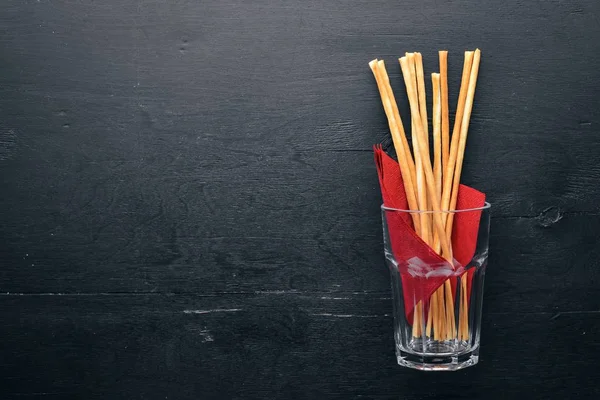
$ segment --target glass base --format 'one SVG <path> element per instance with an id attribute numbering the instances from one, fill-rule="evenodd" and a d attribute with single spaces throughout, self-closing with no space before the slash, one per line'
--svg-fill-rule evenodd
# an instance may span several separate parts
<path id="1" fill-rule="evenodd" d="M 469 348 L 466 342 L 462 341 L 438 341 L 417 339 L 411 342 L 409 351 L 397 348 L 397 360 L 399 365 L 410 368 L 427 371 L 456 371 L 477 364 L 479 359 L 478 348 Z"/>

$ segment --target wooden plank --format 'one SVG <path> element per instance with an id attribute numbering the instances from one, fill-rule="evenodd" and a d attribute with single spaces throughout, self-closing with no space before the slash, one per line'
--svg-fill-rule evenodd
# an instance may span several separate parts
<path id="1" fill-rule="evenodd" d="M 86 181 L 100 190 L 112 191 L 118 175 L 125 187 L 168 192 L 192 179 L 217 185 L 224 181 L 245 186 L 248 192 L 260 192 L 268 177 L 293 175 L 308 188 L 326 180 L 337 162 L 335 179 L 355 190 L 374 190 L 372 158 L 367 154 L 355 155 L 386 138 L 387 126 L 366 61 L 378 56 L 395 65 L 395 57 L 410 48 L 422 50 L 429 71 L 435 70 L 438 47 L 451 49 L 451 94 L 457 95 L 461 51 L 477 44 L 484 52 L 464 175 L 466 182 L 486 191 L 502 216 L 535 215 L 551 205 L 569 211 L 599 211 L 595 200 L 600 194 L 596 181 L 600 172 L 593 157 L 600 149 L 597 124 L 600 120 L 595 98 L 600 72 L 595 67 L 600 43 L 575 40 L 584 33 L 591 36 L 600 29 L 594 16 L 598 6 L 589 2 L 551 7 L 517 1 L 497 6 L 501 16 L 529 15 L 530 20 L 544 22 L 540 29 L 522 31 L 530 25 L 519 20 L 509 23 L 515 37 L 525 36 L 518 49 L 520 54 L 531 54 L 535 62 L 506 63 L 515 54 L 501 30 L 466 37 L 452 19 L 469 15 L 485 27 L 486 8 L 474 3 L 464 7 L 460 13 L 450 15 L 436 6 L 429 15 L 444 15 L 444 22 L 422 27 L 416 2 L 402 2 L 382 9 L 369 6 L 369 17 L 362 15 L 366 2 L 352 2 L 341 8 L 346 18 L 331 16 L 319 1 L 294 6 L 298 14 L 289 14 L 289 6 L 263 1 L 270 15 L 236 1 L 198 3 L 186 1 L 168 7 L 151 0 L 139 8 L 127 2 L 106 7 L 92 4 L 11 2 L 2 12 L 7 35 L 5 40 L 16 61 L 0 65 L 0 110 L 4 136 L 15 138 L 3 166 L 7 179 L 1 190 L 11 193 L 10 200 L 3 199 L 3 209 L 21 206 L 44 207 L 48 193 L 40 188 L 49 186 L 54 199 L 92 190 L 79 184 Z M 245 27 L 286 26 L 285 35 L 271 35 L 268 44 L 255 40 L 267 32 L 260 29 L 247 35 L 234 35 L 241 22 Z M 398 93 L 402 91 L 398 68 L 389 67 Z M 549 20 L 567 27 L 557 37 Z M 169 12 L 171 23 L 159 23 L 161 12 Z M 453 34 L 440 34 L 440 28 L 460 30 Z M 403 114 L 407 116 L 405 96 L 400 96 Z M 360 27 L 349 25 L 348 19 L 361 20 Z M 338 198 L 352 194 L 349 190 L 336 194 Z M 352 152 L 335 157 L 330 151 Z M 51 205 L 44 211 L 61 212 Z M 396 15 L 402 15 L 403 23 L 398 25 Z M 568 74 L 573 65 L 579 74 Z M 43 58 L 44 64 L 29 60 Z M 448 41 L 459 36 L 462 42 Z"/>
<path id="2" fill-rule="evenodd" d="M 440 397 L 499 399 L 517 395 L 541 398 L 568 398 L 575 393 L 582 399 L 600 395 L 597 383 L 600 373 L 595 366 L 598 343 L 593 333 L 600 328 L 599 312 L 564 313 L 489 313 L 484 320 L 480 365 L 457 373 L 431 375 L 401 368 L 394 363 L 390 299 L 360 294 L 341 297 L 319 297 L 294 294 L 264 294 L 211 297 L 146 295 L 138 296 L 0 296 L 0 312 L 3 316 L 3 328 L 0 334 L 4 398 L 166 398 L 346 398 L 350 397 L 423 399 Z M 437 384 L 429 384 L 434 377 Z"/>
<path id="3" fill-rule="evenodd" d="M 77 236 L 78 229 L 87 229 L 80 225 L 63 228 L 73 230 L 41 235 L 14 236 L 0 253 L 3 266 L 0 276 L 1 291 L 15 293 L 108 293 L 115 292 L 200 293 L 210 295 L 226 292 L 251 293 L 258 291 L 299 291 L 313 293 L 389 292 L 389 278 L 383 259 L 381 225 L 377 215 L 336 215 L 336 220 L 317 214 L 317 218 L 306 217 L 303 222 L 306 235 L 287 236 L 296 217 L 293 212 L 284 210 L 267 222 L 246 220 L 245 227 L 247 233 L 252 225 L 256 236 L 245 236 L 241 230 L 237 234 L 235 221 L 229 221 L 226 226 L 232 233 L 217 230 L 216 237 L 198 230 L 203 218 L 174 220 L 164 215 L 153 221 L 129 226 L 122 223 L 112 224 L 89 233 L 98 237 L 94 240 Z M 598 279 L 598 247 L 596 237 L 600 216 L 587 214 L 555 214 L 548 212 L 541 218 L 497 218 L 492 221 L 490 248 L 490 262 L 486 295 L 494 305 L 496 311 L 513 312 L 525 311 L 530 312 L 575 311 L 600 309 L 598 286 L 589 284 Z"/>

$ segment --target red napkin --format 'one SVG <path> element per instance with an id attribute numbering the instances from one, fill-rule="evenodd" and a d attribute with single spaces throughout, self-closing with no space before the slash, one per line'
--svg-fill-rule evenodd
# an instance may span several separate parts
<path id="1" fill-rule="evenodd" d="M 398 266 L 402 281 L 406 316 L 408 321 L 412 321 L 412 313 L 415 304 L 422 300 L 426 300 L 449 278 L 455 288 L 457 277 L 463 275 L 475 252 L 481 212 L 455 213 L 452 236 L 454 267 L 439 255 L 418 236 L 413 228 L 412 219 L 408 213 L 386 212 L 386 221 L 393 254 Z M 397 162 L 384 152 L 381 146 L 374 146 L 374 153 L 383 200 L 383 204 L 387 207 L 405 210 L 409 209 L 399 166 Z M 465 185 L 460 185 L 457 201 L 457 210 L 483 207 L 485 203 L 485 194 Z M 468 296 L 470 297 L 471 285 L 474 269 L 469 269 L 468 274 Z"/>

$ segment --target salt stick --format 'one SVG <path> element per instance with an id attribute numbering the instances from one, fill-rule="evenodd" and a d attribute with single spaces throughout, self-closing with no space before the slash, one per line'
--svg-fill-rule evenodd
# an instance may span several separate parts
<path id="1" fill-rule="evenodd" d="M 406 135 L 394 95 L 385 66 L 384 61 L 379 59 L 377 63 L 378 73 L 379 73 L 385 88 L 392 107 L 392 111 L 399 130 L 401 143 L 408 166 L 408 170 L 410 174 L 410 178 L 407 184 L 412 186 L 414 195 L 416 200 L 415 181 L 415 166 Z"/>
<path id="2" fill-rule="evenodd" d="M 413 323 L 413 332 L 414 332 L 413 336 L 418 337 L 422 335 L 423 331 L 422 327 L 423 321 L 423 310 L 424 312 L 423 302 L 420 301 L 416 306 L 415 309 L 415 317 Z"/>
<path id="3" fill-rule="evenodd" d="M 453 180 L 452 194 L 450 202 L 451 209 L 455 209 L 456 205 L 465 150 L 469 124 L 471 115 L 479 68 L 480 60 L 480 50 L 476 49 L 474 56 L 469 78 L 468 90 L 465 103 L 465 109 L 461 124 L 460 135 L 460 140 L 458 146 L 458 151 Z M 460 319 L 461 323 L 459 337 L 463 340 L 469 340 L 468 302 L 466 274 L 464 276 L 461 285 L 463 294 L 460 306 L 461 312 Z M 451 237 L 454 214 L 449 214 L 446 224 L 446 234 Z"/>
<path id="4" fill-rule="evenodd" d="M 468 308 L 468 297 L 467 288 L 468 290 L 467 283 L 467 275 L 466 273 L 461 281 L 463 295 L 462 302 L 462 312 L 461 312 L 463 320 L 463 336 L 464 341 L 469 339 L 469 331 Z"/>
<path id="5" fill-rule="evenodd" d="M 473 60 L 474 51 L 465 52 L 461 84 L 457 107 L 448 163 L 443 174 L 443 187 L 441 205 L 442 210 L 449 210 L 450 200 L 452 193 L 452 187 L 454 172 L 456 161 L 460 136 L 460 129 L 462 122 L 466 98 L 468 90 L 470 73 Z M 444 213 L 443 217 L 444 225 L 447 224 L 448 213 Z M 434 245 L 434 250 L 439 249 L 441 245 L 438 241 Z"/>
<path id="6" fill-rule="evenodd" d="M 456 334 L 454 302 L 452 287 L 450 281 L 446 280 L 444 284 L 445 292 L 446 300 L 445 298 L 446 316 L 446 339 L 450 340 L 451 339 L 455 338 Z"/>
<path id="7" fill-rule="evenodd" d="M 409 207 L 416 210 L 418 207 L 414 187 L 413 178 L 409 166 L 409 158 L 412 162 L 412 158 L 408 150 L 408 155 L 405 149 L 404 142 L 407 143 L 406 138 L 402 139 L 405 135 L 400 115 L 396 116 L 392 102 L 396 103 L 393 94 L 390 99 L 389 93 L 392 91 L 386 88 L 386 79 L 383 77 L 387 75 L 384 68 L 380 71 L 378 60 L 372 60 L 369 65 L 375 77 L 382 101 L 387 118 L 393 142 L 397 153 L 402 177 L 405 184 L 405 189 Z M 412 213 L 413 221 L 416 229 L 419 225 L 419 219 Z"/>
<path id="8" fill-rule="evenodd" d="M 441 114 L 441 143 L 442 151 L 442 173 L 445 173 L 445 170 L 448 163 L 449 153 L 449 115 L 448 92 L 448 88 L 447 61 L 448 51 L 439 51 L 440 77 Z"/>
<path id="9" fill-rule="evenodd" d="M 419 137 L 418 132 L 415 127 L 415 118 L 420 119 L 419 115 L 415 115 L 411 113 L 411 133 L 413 148 L 415 159 L 415 185 L 416 183 L 415 192 L 417 197 L 418 207 L 419 210 L 427 210 L 427 195 L 425 183 L 425 178 L 423 170 L 422 155 L 419 149 L 419 141 L 424 139 Z M 424 242 L 430 245 L 431 238 L 430 236 L 431 228 L 429 215 L 425 213 L 420 213 L 416 215 L 418 216 L 420 229 L 416 232 Z M 422 312 L 423 308 L 420 301 L 416 306 L 413 315 L 413 320 L 412 333 L 413 337 L 418 337 L 422 335 L 421 323 L 423 316 Z M 414 53 L 405 53 L 414 60 Z M 414 81 L 416 86 L 416 73 L 411 76 Z M 414 61 L 412 69 L 414 72 Z"/>
<path id="10" fill-rule="evenodd" d="M 417 134 L 418 133 L 415 127 L 415 117 L 419 117 L 418 115 L 416 116 L 411 113 L 411 141 L 414 155 L 415 159 L 415 167 L 416 177 L 423 172 L 418 169 L 423 167 L 420 165 L 421 155 L 418 151 L 418 142 L 419 138 Z M 421 203 L 418 190 L 420 185 L 416 182 L 422 179 L 415 179 L 415 192 L 417 195 L 417 199 L 419 206 L 419 210 L 423 210 Z M 410 54 L 414 57 L 414 53 L 404 53 L 408 56 Z M 423 237 L 421 234 L 419 236 Z"/>
<path id="11" fill-rule="evenodd" d="M 426 140 L 420 134 L 416 124 L 423 123 L 419 113 L 415 114 L 411 111 L 411 131 L 415 157 L 416 174 L 417 182 L 417 197 L 420 210 L 429 210 L 425 177 L 423 166 L 423 160 L 424 156 L 421 150 L 420 142 Z M 419 213 L 421 229 L 419 235 L 426 244 L 431 245 L 432 238 L 431 233 L 433 231 L 431 215 L 427 213 Z M 428 324 L 425 329 L 431 331 L 432 323 L 436 326 L 434 333 L 438 331 L 437 325 L 439 321 L 438 301 L 430 301 L 430 315 L 432 315 L 432 322 L 428 316 Z M 410 76 L 413 87 L 418 88 L 415 53 L 405 53 L 409 64 Z M 424 318 L 421 313 L 422 307 L 415 310 L 413 321 L 413 336 L 420 336 L 421 330 L 415 330 L 415 325 Z"/>
<path id="12" fill-rule="evenodd" d="M 438 317 L 438 305 L 437 300 L 436 291 L 430 296 L 429 301 L 430 306 L 428 316 L 426 327 L 426 335 L 430 337 L 431 335 L 431 331 L 434 325 L 436 325 L 439 320 Z M 437 327 L 434 328 L 434 334 L 436 333 Z"/>
<path id="13" fill-rule="evenodd" d="M 431 332 L 433 316 L 433 300 L 432 302 L 433 296 L 431 296 L 429 302 L 430 307 L 429 308 L 428 316 L 426 326 L 426 336 L 430 337 L 431 336 Z"/>
<path id="14" fill-rule="evenodd" d="M 452 194 L 450 204 L 450 209 L 454 210 L 456 206 L 459 187 L 464 157 L 469 125 L 472 109 L 478 75 L 481 51 L 477 48 L 474 54 L 472 67 L 470 73 L 468 89 L 465 105 L 464 114 L 462 119 L 456 164 L 453 179 Z M 454 214 L 450 213 L 448 216 L 446 224 L 446 231 L 447 237 L 451 237 Z"/>
<path id="15" fill-rule="evenodd" d="M 434 173 L 436 190 L 441 199 L 442 175 L 441 152 L 441 143 L 440 130 L 441 126 L 440 81 L 440 74 L 432 73 L 433 100 L 433 108 L 432 117 L 434 153 Z M 444 295 L 444 287 L 442 286 L 436 291 L 432 297 L 438 300 L 438 318 L 435 326 L 436 340 L 443 340 L 447 338 L 448 334 L 448 323 L 446 306 Z M 434 241 L 439 243 L 439 235 L 435 231 Z M 435 250 L 439 253 L 439 249 Z"/>
<path id="16" fill-rule="evenodd" d="M 411 136 L 415 161 L 415 174 L 416 192 L 418 207 L 419 210 L 423 210 L 426 206 L 425 201 L 426 201 L 424 187 L 424 177 L 421 156 L 419 151 L 418 153 L 418 143 L 419 139 L 415 127 L 414 129 L 415 123 L 414 119 L 419 117 L 411 116 Z M 427 244 L 429 235 L 428 222 L 426 218 L 426 215 L 422 213 L 418 215 L 420 228 L 417 233 Z"/>
<path id="17" fill-rule="evenodd" d="M 433 137 L 434 160 L 433 169 L 435 180 L 436 189 L 441 199 L 442 175 L 441 154 L 440 119 L 441 115 L 440 106 L 440 74 L 432 73 L 433 103 L 432 117 Z M 439 237 L 435 232 L 433 246 L 435 251 L 439 254 L 440 249 L 439 246 Z"/>
<path id="18" fill-rule="evenodd" d="M 435 228 L 440 236 L 441 247 L 443 256 L 452 264 L 451 251 L 449 245 L 448 239 L 444 233 L 444 226 L 440 211 L 440 199 L 436 192 L 435 187 L 431 162 L 430 158 L 423 158 L 423 163 L 428 191 L 434 213 L 433 214 Z M 405 56 L 399 59 L 401 66 L 410 104 L 411 113 L 415 115 L 419 115 L 418 102 L 416 93 L 416 89 L 412 81 L 407 59 Z M 417 131 L 420 136 L 423 136 L 423 127 L 420 119 L 415 119 Z M 419 147 L 422 155 L 426 152 L 424 141 L 419 141 Z"/>
<path id="19" fill-rule="evenodd" d="M 423 62 L 421 53 L 415 53 L 415 66 L 418 88 L 417 86 L 418 93 L 420 116 L 421 116 L 427 151 L 427 156 L 429 156 L 429 137 L 428 120 L 426 100 L 426 93 L 425 88 L 424 73 Z"/>
<path id="20" fill-rule="evenodd" d="M 436 338 L 438 333 L 438 328 L 437 324 L 439 320 L 438 313 L 438 303 L 436 294 L 435 292 L 430 296 L 429 301 L 430 307 L 429 311 L 432 316 L 431 325 L 426 327 L 426 331 L 429 331 L 429 335 L 431 338 L 431 331 L 433 331 L 433 337 Z M 428 323 L 430 322 L 428 319 Z"/>
<path id="21" fill-rule="evenodd" d="M 378 60 L 377 65 L 378 71 L 382 72 L 383 81 L 387 91 L 392 107 L 393 112 L 399 128 L 401 141 L 407 158 L 409 171 L 410 171 L 413 183 L 414 185 L 415 179 L 415 164 L 412 156 L 410 151 L 410 147 L 408 143 L 403 125 L 391 86 L 384 62 L 383 60 Z"/>
<path id="22" fill-rule="evenodd" d="M 433 99 L 433 119 L 432 123 L 433 127 L 434 155 L 434 173 L 436 180 L 436 188 L 440 197 L 442 189 L 442 176 L 443 166 L 442 159 L 444 155 L 443 144 L 443 129 L 440 129 L 443 124 L 442 118 L 443 112 L 443 100 L 441 94 L 441 74 L 433 74 L 432 75 Z M 452 294 L 452 288 L 449 280 L 446 280 L 444 284 L 436 293 L 441 299 L 441 305 L 443 312 L 441 316 L 443 323 L 442 333 L 443 339 L 449 340 L 455 337 L 454 318 L 454 302 Z M 436 232 L 434 240 L 437 247 L 435 250 L 439 253 L 439 237 Z M 442 132 L 440 138 L 440 130 Z"/>
<path id="23" fill-rule="evenodd" d="M 441 115 L 442 111 L 441 107 L 440 88 L 440 74 L 432 73 L 433 99 L 433 118 L 432 122 L 433 128 L 434 167 L 434 172 L 436 189 L 441 199 L 442 189 L 442 158 L 441 123 Z"/>
<path id="24" fill-rule="evenodd" d="M 459 328 L 459 340 L 469 340 L 468 313 L 468 309 L 467 288 L 466 273 L 461 279 L 461 288 L 460 305 Z"/>
<path id="25" fill-rule="evenodd" d="M 464 325 L 464 302 L 463 298 L 464 292 L 462 283 L 462 279 L 460 279 L 459 301 L 459 311 L 458 332 L 458 339 L 461 340 L 463 339 Z"/>
<path id="26" fill-rule="evenodd" d="M 470 78 L 474 55 L 473 51 L 467 51 L 464 58 L 463 71 L 461 81 L 461 85 L 455 118 L 450 149 L 449 159 L 446 171 L 447 180 L 444 180 L 444 184 L 442 202 L 442 206 L 449 207 L 452 193 L 452 189 L 454 174 L 458 153 L 460 138 L 460 134 L 464 113 Z"/>
<path id="27" fill-rule="evenodd" d="M 438 308 L 439 318 L 438 322 L 439 340 L 444 340 L 446 336 L 446 322 L 444 294 L 444 287 L 442 286 L 436 291 L 438 299 Z"/>
<path id="28" fill-rule="evenodd" d="M 420 114 L 413 114 L 411 111 L 411 132 L 413 144 L 413 151 L 415 156 L 416 178 L 416 191 L 419 210 L 428 210 L 427 194 L 425 178 L 423 166 L 423 154 L 420 150 L 420 142 L 424 139 L 416 128 L 417 120 L 420 120 Z M 420 223 L 420 230 L 419 235 L 423 240 L 426 243 L 431 246 L 432 244 L 430 215 L 426 213 L 419 213 Z M 414 53 L 408 53 L 407 58 L 409 62 L 411 72 L 414 72 L 415 60 Z M 416 88 L 416 71 L 410 77 Z"/>
<path id="29" fill-rule="evenodd" d="M 419 101 L 419 108 L 424 130 L 424 139 L 427 151 L 424 156 L 430 158 L 430 149 L 427 108 L 426 99 L 425 80 L 424 73 L 423 62 L 421 53 L 413 53 L 414 55 L 415 68 L 417 83 L 416 87 Z M 433 219 L 431 215 L 426 215 L 426 219 L 428 224 L 428 231 L 430 232 L 428 244 L 431 246 L 433 243 L 433 233 L 435 230 L 433 223 Z M 431 205 L 431 201 L 426 195 L 426 206 L 422 209 L 430 210 L 432 209 Z"/>

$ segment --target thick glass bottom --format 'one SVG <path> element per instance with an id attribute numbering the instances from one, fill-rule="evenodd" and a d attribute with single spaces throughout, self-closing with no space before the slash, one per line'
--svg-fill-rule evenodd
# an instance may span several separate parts
<path id="1" fill-rule="evenodd" d="M 477 364 L 479 359 L 478 348 L 470 348 L 466 342 L 454 340 L 450 341 L 439 341 L 415 339 L 410 344 L 409 349 L 403 349 L 397 346 L 397 360 L 399 365 L 415 369 L 429 371 L 456 371 Z"/>

